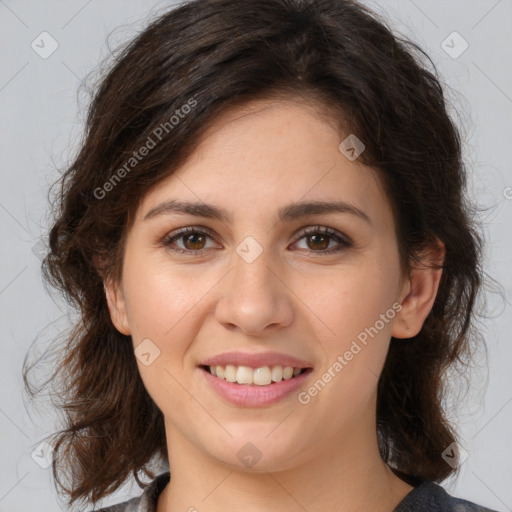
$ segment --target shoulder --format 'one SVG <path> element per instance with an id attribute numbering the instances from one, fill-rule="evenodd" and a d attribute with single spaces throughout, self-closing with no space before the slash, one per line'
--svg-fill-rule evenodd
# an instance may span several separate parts
<path id="1" fill-rule="evenodd" d="M 393 512 L 489 512 L 496 512 L 496 511 L 463 499 L 452 496 L 441 486 L 433 482 L 423 482 L 412 490 L 405 497 L 398 505 Z"/>
<path id="2" fill-rule="evenodd" d="M 142 511 L 146 512 L 147 509 L 141 508 L 141 497 L 136 497 L 124 502 L 103 508 L 99 509 L 94 512 L 142 512 Z"/>
<path id="3" fill-rule="evenodd" d="M 145 487 L 141 496 L 133 498 L 127 501 L 99 509 L 90 512 L 156 512 L 156 508 L 159 497 L 163 490 L 170 480 L 170 473 L 166 472 L 159 475 Z"/>

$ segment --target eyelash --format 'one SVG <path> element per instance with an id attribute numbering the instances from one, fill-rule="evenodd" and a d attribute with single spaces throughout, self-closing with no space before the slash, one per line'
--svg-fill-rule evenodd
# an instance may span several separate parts
<path id="1" fill-rule="evenodd" d="M 352 242 L 332 228 L 321 226 L 316 226 L 307 228 L 298 234 L 299 237 L 294 244 L 309 235 L 319 234 L 326 235 L 338 242 L 340 246 L 330 250 L 317 251 L 305 250 L 309 254 L 315 256 L 329 255 L 343 251 L 352 246 Z M 209 249 L 190 250 L 172 247 L 170 246 L 174 240 L 181 238 L 186 234 L 194 233 L 195 234 L 205 235 L 217 242 L 216 238 L 210 231 L 205 228 L 191 227 L 193 226 L 180 229 L 165 236 L 161 243 L 161 245 L 178 254 L 185 254 L 197 257 L 202 255 Z"/>

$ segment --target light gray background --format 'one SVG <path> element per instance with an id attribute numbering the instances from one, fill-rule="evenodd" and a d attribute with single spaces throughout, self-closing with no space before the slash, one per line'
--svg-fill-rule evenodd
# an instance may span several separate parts
<path id="1" fill-rule="evenodd" d="M 86 102 L 77 107 L 77 89 L 83 77 L 108 55 L 107 36 L 115 29 L 109 40 L 112 47 L 133 37 L 149 18 L 171 6 L 172 2 L 108 0 L 27 1 L 0 0 L 0 12 L 2 64 L 0 71 L 1 138 L 0 169 L 0 225 L 1 247 L 0 289 L 1 334 L 0 381 L 0 512 L 20 510 L 27 512 L 48 512 L 66 509 L 53 488 L 50 469 L 42 469 L 30 455 L 37 449 L 42 438 L 53 430 L 58 421 L 46 402 L 30 406 L 23 399 L 21 364 L 35 338 L 40 353 L 55 333 L 69 321 L 64 303 L 46 294 L 40 277 L 39 240 L 45 234 L 47 223 L 47 190 L 57 175 L 55 168 L 64 167 L 79 142 Z M 482 206 L 492 206 L 483 219 L 488 243 L 486 270 L 502 284 L 508 300 L 512 292 L 511 248 L 512 178 L 511 165 L 512 105 L 511 39 L 512 0 L 432 0 L 382 0 L 366 3 L 387 17 L 395 28 L 421 45 L 431 56 L 452 90 L 448 93 L 462 127 L 467 161 L 473 172 L 472 189 Z M 456 420 L 468 457 L 461 467 L 460 477 L 442 483 L 451 493 L 503 511 L 512 510 L 512 383 L 510 368 L 512 356 L 510 307 L 494 294 L 487 295 L 493 317 L 481 326 L 489 348 L 489 377 L 484 369 L 472 376 L 472 393 L 458 407 Z M 44 30 L 58 42 L 58 49 L 45 60 L 30 47 Z M 470 47 L 455 59 L 440 46 L 456 30 Z M 141 493 L 137 485 L 127 485 L 104 505 Z M 463 43 L 452 36 L 445 42 L 456 52 Z"/>

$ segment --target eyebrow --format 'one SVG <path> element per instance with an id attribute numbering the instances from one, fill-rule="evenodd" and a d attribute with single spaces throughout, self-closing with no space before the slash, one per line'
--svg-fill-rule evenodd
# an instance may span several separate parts
<path id="1" fill-rule="evenodd" d="M 358 208 L 342 201 L 333 202 L 323 201 L 315 201 L 311 202 L 305 202 L 293 203 L 285 206 L 278 210 L 278 219 L 282 222 L 291 221 L 313 215 L 319 215 L 329 213 L 347 213 L 359 217 L 371 225 L 371 221 L 367 214 Z M 173 200 L 168 200 L 149 210 L 144 217 L 142 221 L 146 221 L 158 216 L 168 214 L 188 214 L 201 217 L 215 219 L 225 223 L 231 222 L 232 216 L 225 210 L 219 207 L 201 202 L 192 202 Z"/>

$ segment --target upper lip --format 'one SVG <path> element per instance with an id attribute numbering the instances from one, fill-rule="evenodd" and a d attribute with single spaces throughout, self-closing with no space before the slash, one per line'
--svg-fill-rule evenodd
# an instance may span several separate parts
<path id="1" fill-rule="evenodd" d="M 250 353 L 236 351 L 232 352 L 228 352 L 214 356 L 204 361 L 201 365 L 212 366 L 224 366 L 230 364 L 237 366 L 245 366 L 253 368 L 258 368 L 266 366 L 270 367 L 279 365 L 285 367 L 287 366 L 297 368 L 310 368 L 311 366 L 308 362 L 292 356 L 276 352 Z"/>

